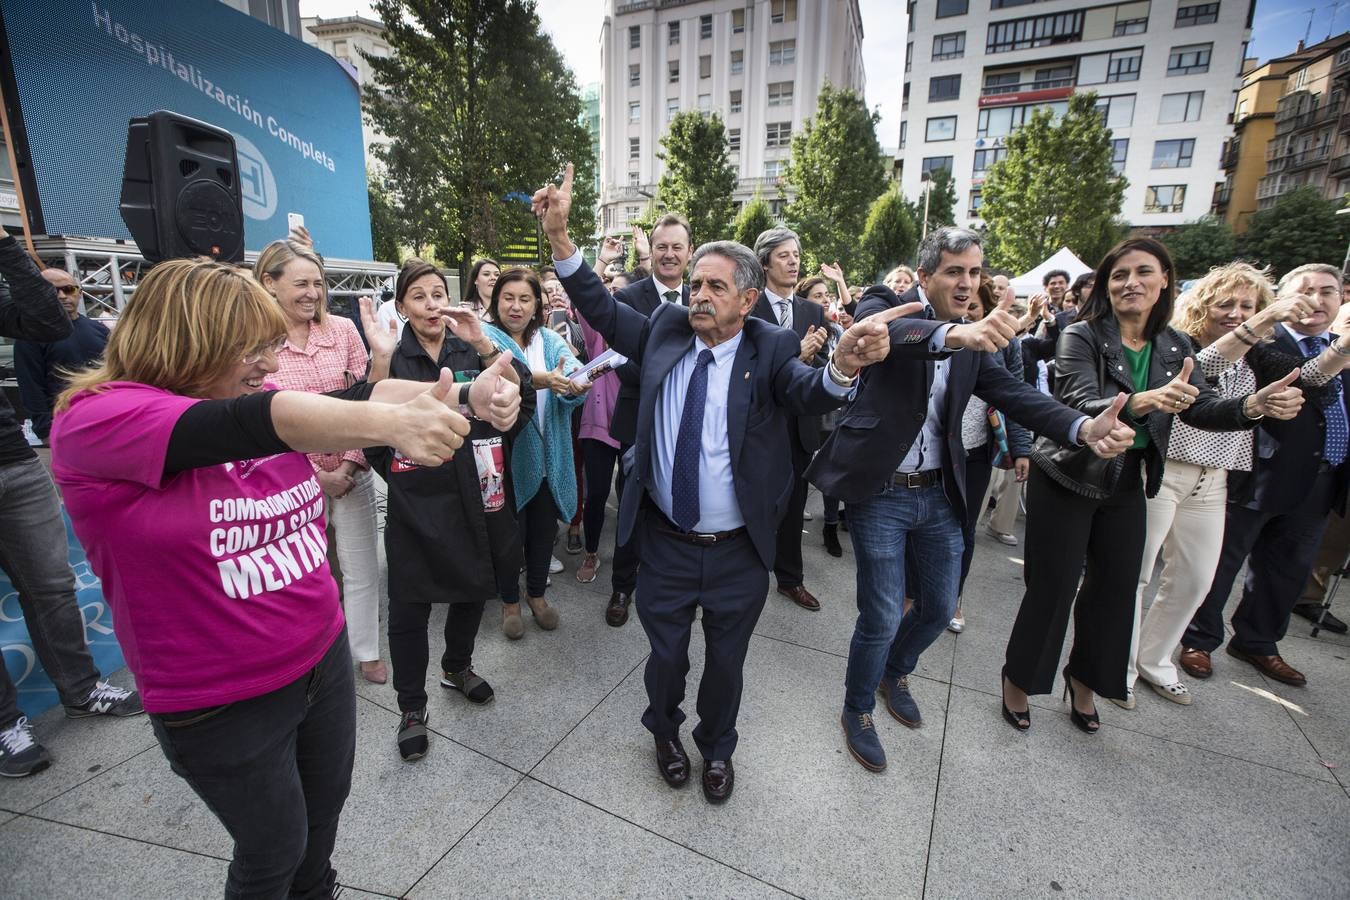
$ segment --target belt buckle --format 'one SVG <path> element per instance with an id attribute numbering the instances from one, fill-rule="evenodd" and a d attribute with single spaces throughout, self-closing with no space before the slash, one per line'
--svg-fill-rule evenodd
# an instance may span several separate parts
<path id="1" fill-rule="evenodd" d="M 918 472 L 906 473 L 906 487 L 912 489 L 917 489 L 923 487 L 922 477 L 924 473 Z"/>
<path id="2" fill-rule="evenodd" d="M 690 536 L 695 544 L 701 546 L 710 546 L 716 544 L 719 540 L 717 533 L 701 533 L 689 532 Z"/>

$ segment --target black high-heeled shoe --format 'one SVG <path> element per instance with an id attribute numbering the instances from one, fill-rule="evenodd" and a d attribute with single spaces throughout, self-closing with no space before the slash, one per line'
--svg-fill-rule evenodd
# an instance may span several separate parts
<path id="1" fill-rule="evenodd" d="M 1014 712 L 1006 706 L 1006 701 L 1002 701 L 1002 713 L 1005 720 L 1013 727 L 1019 731 L 1025 732 L 1029 729 L 1031 724 L 1030 719 L 1029 702 L 1028 707 L 1025 711 Z M 1002 693 L 1002 682 L 1008 680 L 1005 672 L 1001 678 L 1001 695 Z"/>
<path id="2" fill-rule="evenodd" d="M 1097 734 L 1100 726 L 1099 714 L 1095 711 L 1090 714 L 1084 714 L 1078 711 L 1074 703 L 1074 694 L 1071 680 L 1066 668 L 1063 673 L 1065 681 L 1065 690 L 1064 699 L 1070 704 L 1070 718 L 1079 729 L 1088 734 Z"/>

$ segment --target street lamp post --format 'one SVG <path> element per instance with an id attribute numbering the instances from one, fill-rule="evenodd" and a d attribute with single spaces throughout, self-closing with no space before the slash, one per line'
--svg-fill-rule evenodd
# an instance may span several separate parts
<path id="1" fill-rule="evenodd" d="M 925 172 L 921 174 L 922 189 L 924 194 L 924 209 L 922 226 L 921 231 L 921 244 L 926 238 L 926 234 L 928 226 L 929 210 L 929 205 L 932 185 L 932 181 L 929 173 Z"/>

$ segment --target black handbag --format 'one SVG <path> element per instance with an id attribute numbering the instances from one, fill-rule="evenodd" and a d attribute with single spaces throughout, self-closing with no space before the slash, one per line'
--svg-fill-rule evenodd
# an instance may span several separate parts
<path id="1" fill-rule="evenodd" d="M 1123 468 L 1125 454 L 1109 459 L 1102 459 L 1087 446 L 1065 447 L 1046 435 L 1040 435 L 1034 444 L 1031 458 L 1040 469 L 1060 486 L 1072 492 L 1093 500 L 1104 500 L 1113 493 Z M 1105 383 L 1104 359 L 1098 356 L 1099 386 Z"/>

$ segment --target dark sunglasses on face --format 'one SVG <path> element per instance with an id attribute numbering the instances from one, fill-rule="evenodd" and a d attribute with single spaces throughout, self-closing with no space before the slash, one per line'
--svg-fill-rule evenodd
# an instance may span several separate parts
<path id="1" fill-rule="evenodd" d="M 79 285 L 70 284 L 68 285 L 61 285 L 55 287 L 56 292 L 62 296 L 71 297 L 78 296 L 81 292 Z"/>

